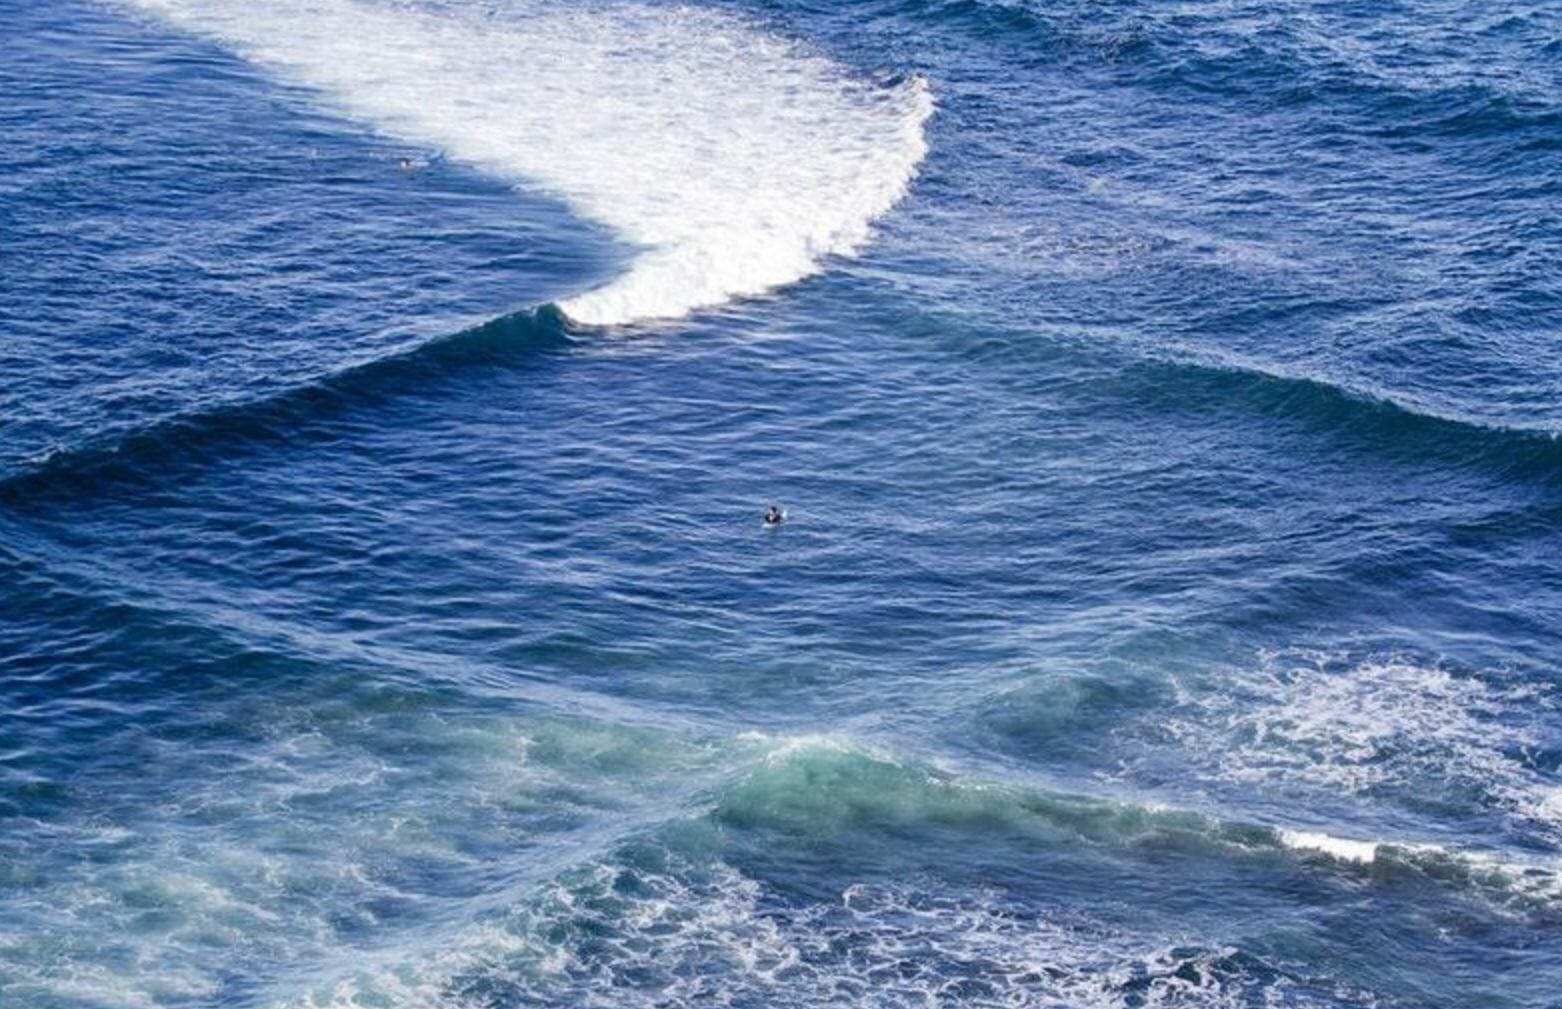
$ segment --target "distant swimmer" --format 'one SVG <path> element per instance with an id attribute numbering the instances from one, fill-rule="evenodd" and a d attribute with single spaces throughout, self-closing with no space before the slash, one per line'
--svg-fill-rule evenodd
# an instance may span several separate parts
<path id="1" fill-rule="evenodd" d="M 419 163 L 410 158 L 402 157 L 398 162 L 398 167 L 404 171 L 410 171 L 420 167 Z"/>
<path id="2" fill-rule="evenodd" d="M 776 527 L 785 522 L 788 514 L 773 504 L 768 506 L 763 516 L 763 522 L 766 527 Z"/>

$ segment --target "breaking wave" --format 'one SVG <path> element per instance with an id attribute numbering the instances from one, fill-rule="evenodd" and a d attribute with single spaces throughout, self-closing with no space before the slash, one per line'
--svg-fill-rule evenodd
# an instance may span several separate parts
<path id="1" fill-rule="evenodd" d="M 609 2 L 566 8 L 526 0 L 469 10 L 331 0 L 275 0 L 264 5 L 234 0 L 126 0 L 184 29 L 215 39 L 284 80 L 311 88 L 337 111 L 405 141 L 435 147 L 490 174 L 562 197 L 584 216 L 608 226 L 638 252 L 628 272 L 602 287 L 565 300 L 560 305 L 578 323 L 607 325 L 670 317 L 774 289 L 817 272 L 826 256 L 852 254 L 868 240 L 870 222 L 902 198 L 926 150 L 923 127 L 934 105 L 920 77 L 869 81 L 731 15 L 695 9 Z"/>
<path id="2" fill-rule="evenodd" d="M 779 868 L 801 854 L 833 863 L 834 841 L 869 846 L 875 834 L 954 829 L 978 847 L 1016 838 L 1039 855 L 1054 845 L 1153 860 L 1169 850 L 1230 863 L 1298 860 L 1324 877 L 1368 875 L 1391 886 L 1410 879 L 1461 891 L 1519 915 L 1548 914 L 1556 898 L 1554 873 L 1492 862 L 1431 846 L 1360 842 L 1085 797 L 1050 795 L 941 772 L 835 736 L 742 740 L 747 767 L 703 813 L 630 838 L 560 873 L 463 933 L 440 942 L 436 956 L 419 947 L 345 965 L 341 973 L 289 1005 L 311 1009 L 358 1009 L 369 1006 L 434 1006 L 458 1009 L 526 1004 L 613 1006 L 763 1005 L 904 1007 L 934 1005 L 1097 1007 L 1377 1006 L 1379 995 L 1299 968 L 1266 950 L 1192 932 L 1169 942 L 1138 935 L 1121 922 L 1012 897 L 953 873 L 868 873 L 834 863 L 832 886 L 798 892 L 776 878 L 777 864 L 753 851 L 784 851 Z M 733 833 L 760 839 L 747 856 Z"/>
<path id="3" fill-rule="evenodd" d="M 242 448 L 282 439 L 305 439 L 342 411 L 371 404 L 470 368 L 510 365 L 567 344 L 570 330 L 553 307 L 546 307 L 514 314 L 321 375 L 268 396 L 224 402 L 157 420 L 137 429 L 27 460 L 28 467 L 0 473 L 0 506 L 25 507 L 105 490 L 167 486 L 172 477 L 221 459 Z"/>

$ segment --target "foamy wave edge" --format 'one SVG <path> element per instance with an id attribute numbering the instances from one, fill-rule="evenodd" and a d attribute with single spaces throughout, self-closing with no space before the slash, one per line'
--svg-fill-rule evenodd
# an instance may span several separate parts
<path id="1" fill-rule="evenodd" d="M 896 145 L 886 150 L 878 177 L 863 179 L 867 190 L 858 203 L 838 220 L 814 220 L 809 227 L 791 234 L 778 234 L 767 223 L 753 228 L 741 242 L 685 242 L 643 253 L 626 275 L 603 287 L 559 302 L 559 307 L 575 322 L 600 326 L 680 317 L 695 310 L 714 307 L 739 298 L 758 296 L 822 272 L 827 258 L 857 255 L 871 238 L 871 224 L 907 196 L 926 152 L 925 125 L 935 111 L 935 101 L 925 78 L 914 75 L 886 95 L 902 106 Z"/>
<path id="2" fill-rule="evenodd" d="M 627 273 L 558 304 L 577 323 L 606 326 L 669 318 L 773 290 L 819 272 L 829 257 L 856 254 L 869 239 L 872 222 L 904 198 L 928 150 L 924 130 L 935 103 L 924 78 L 870 81 L 727 12 L 606 0 L 563 10 L 532 0 L 516 0 L 477 12 L 339 0 L 120 0 L 184 31 L 215 40 L 284 81 L 311 88 L 326 106 L 402 141 L 433 147 L 488 174 L 557 196 L 637 250 Z"/>

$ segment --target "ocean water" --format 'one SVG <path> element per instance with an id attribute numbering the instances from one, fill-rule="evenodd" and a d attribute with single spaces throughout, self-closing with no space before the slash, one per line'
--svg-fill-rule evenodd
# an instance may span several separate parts
<path id="1" fill-rule="evenodd" d="M 1562 7 L 1461 1 L 698 0 L 0 0 L 0 1005 L 25 1009 L 503 1009 L 540 1006 L 1558 1009 L 1562 986 Z"/>

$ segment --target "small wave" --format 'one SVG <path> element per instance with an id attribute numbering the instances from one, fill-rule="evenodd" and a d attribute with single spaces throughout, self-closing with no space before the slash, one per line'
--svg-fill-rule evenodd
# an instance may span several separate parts
<path id="1" fill-rule="evenodd" d="M 911 0 L 896 6 L 908 13 L 934 23 L 945 30 L 952 26 L 965 29 L 982 38 L 995 39 L 1012 36 L 1031 43 L 1052 38 L 1058 34 L 1056 28 L 1039 13 L 1026 4 L 1018 3 L 989 2 L 985 0 Z M 1049 55 L 1042 51 L 1037 58 Z"/>
<path id="2" fill-rule="evenodd" d="M 581 214 L 609 226 L 640 252 L 626 275 L 560 304 L 577 321 L 598 326 L 677 316 L 787 284 L 817 272 L 826 256 L 853 254 L 868 240 L 870 222 L 902 198 L 927 149 L 922 127 L 934 108 L 926 82 L 914 77 L 890 86 L 854 78 L 841 68 L 730 15 L 688 8 L 608 2 L 568 10 L 521 0 L 488 10 L 487 16 L 341 0 L 281 0 L 269 3 L 125 0 L 184 29 L 217 39 L 285 80 L 311 87 L 340 112 L 403 139 L 432 146 L 503 179 L 536 186 L 569 201 Z"/>
<path id="3" fill-rule="evenodd" d="M 556 309 L 546 307 L 512 315 L 383 357 L 347 367 L 267 397 L 221 404 L 164 419 L 110 440 L 52 452 L 34 461 L 31 467 L 0 476 L 0 504 L 20 508 L 113 486 L 166 485 L 179 466 L 212 463 L 243 447 L 280 439 L 307 436 L 307 426 L 343 409 L 392 396 L 463 367 L 495 365 L 560 344 L 568 337 L 568 328 Z"/>
<path id="4" fill-rule="evenodd" d="M 724 795 L 714 814 L 720 823 L 816 837 L 883 828 L 903 829 L 916 824 L 979 828 L 989 837 L 1009 835 L 1027 844 L 1083 844 L 1130 850 L 1177 849 L 1215 858 L 1246 858 L 1269 851 L 1321 856 L 1344 867 L 1400 868 L 1480 893 L 1496 905 L 1530 902 L 1549 907 L 1562 896 L 1558 866 L 1405 839 L 1357 840 L 1317 829 L 1266 825 L 1158 805 L 1044 792 L 976 779 L 909 762 L 832 737 L 804 737 L 774 741 L 763 760 L 740 785 Z"/>
<path id="5" fill-rule="evenodd" d="M 1163 346 L 1155 348 L 1140 366 L 1129 370 L 1128 379 L 1143 383 L 1141 395 L 1157 398 L 1223 402 L 1272 415 L 1291 417 L 1340 431 L 1343 437 L 1365 449 L 1401 458 L 1444 461 L 1462 467 L 1477 466 L 1511 478 L 1549 482 L 1562 480 L 1562 432 L 1554 428 L 1504 424 L 1417 403 L 1388 391 L 1362 388 L 1325 376 L 1290 371 L 1242 359 L 1198 353 L 1179 354 Z"/>
<path id="6" fill-rule="evenodd" d="M 1325 833 L 1281 829 L 1276 831 L 1276 836 L 1283 847 L 1294 850 L 1319 852 L 1342 861 L 1369 864 L 1374 861 L 1379 847 L 1376 842 L 1363 842 L 1336 837 Z"/>
<path id="7" fill-rule="evenodd" d="M 1436 844 L 1354 840 L 1322 832 L 1278 829 L 1273 833 L 1281 848 L 1307 856 L 1318 856 L 1346 866 L 1369 868 L 1376 873 L 1390 876 L 1402 872 L 1486 895 L 1495 907 L 1547 907 L 1562 899 L 1562 869 L 1513 860 L 1508 860 L 1479 852 L 1456 851 Z"/>

